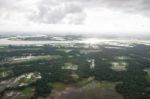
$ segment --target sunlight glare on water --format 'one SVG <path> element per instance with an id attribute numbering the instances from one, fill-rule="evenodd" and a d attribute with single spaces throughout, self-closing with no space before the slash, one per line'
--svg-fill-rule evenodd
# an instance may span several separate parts
<path id="1" fill-rule="evenodd" d="M 86 39 L 82 41 L 82 43 L 91 44 L 97 44 L 101 42 L 101 40 L 97 38 L 88 38 L 90 39 Z"/>

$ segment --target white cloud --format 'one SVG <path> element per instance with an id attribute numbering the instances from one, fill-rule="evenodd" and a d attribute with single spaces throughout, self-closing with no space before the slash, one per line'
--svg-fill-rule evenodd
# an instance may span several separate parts
<path id="1" fill-rule="evenodd" d="M 80 20 L 80 22 L 81 24 L 83 20 L 85 19 L 83 17 L 85 16 L 81 16 L 84 14 L 82 6 L 81 7 L 80 3 L 76 2 L 65 2 L 57 0 L 51 0 L 47 1 L 45 0 L 39 3 L 41 4 L 38 5 L 38 9 L 39 9 L 38 15 L 35 15 L 31 16 L 31 20 L 34 20 L 35 22 L 44 23 L 53 24 L 66 23 L 67 20 L 68 25 L 69 24 L 78 24 Z M 64 22 L 65 19 L 66 21 Z M 80 16 L 81 18 L 79 18 Z M 82 21 L 81 19 L 82 19 L 83 19 Z M 76 21 L 78 22 L 75 22 Z"/>
<path id="2" fill-rule="evenodd" d="M 149 0 L 0 0 L 0 30 L 5 30 L 3 29 L 9 30 L 5 27 L 12 27 L 10 29 L 19 30 L 18 26 L 21 26 L 22 31 L 26 29 L 25 27 L 29 27 L 28 30 L 36 30 L 34 26 L 38 27 L 43 31 L 45 27 L 45 30 L 49 31 L 48 27 L 57 28 L 55 29 L 59 31 L 57 27 L 58 26 L 63 28 L 64 27 L 68 26 L 70 28 L 64 28 L 66 29 L 73 28 L 75 27 L 74 31 L 97 31 L 95 32 L 102 31 L 135 31 L 148 31 L 150 27 L 150 9 L 149 4 L 150 4 Z M 65 32 L 67 30 L 61 29 Z M 39 27 L 43 27 L 43 29 L 42 29 Z"/>

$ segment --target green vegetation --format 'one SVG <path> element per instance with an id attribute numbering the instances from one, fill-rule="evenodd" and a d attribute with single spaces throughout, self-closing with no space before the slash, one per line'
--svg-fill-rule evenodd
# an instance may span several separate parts
<path id="1" fill-rule="evenodd" d="M 104 44 L 99 47 L 96 47 L 96 49 L 91 47 L 83 47 L 85 46 L 77 43 L 76 47 L 70 46 L 69 47 L 49 45 L 39 46 L 7 46 L 0 48 L 0 98 L 3 99 L 10 93 L 14 96 L 20 97 L 20 99 L 35 99 L 42 98 L 44 99 L 51 96 L 56 91 L 57 94 L 63 92 L 60 96 L 65 97 L 57 99 L 71 99 L 68 97 L 79 97 L 76 99 L 150 99 L 150 83 L 149 79 L 150 75 L 150 60 L 150 53 L 146 53 L 150 51 L 150 46 L 144 45 L 136 45 L 132 47 L 123 47 L 119 49 L 110 48 L 106 48 Z M 89 58 L 93 60 L 94 68 L 91 69 L 91 62 L 88 62 Z M 4 72 L 6 73 L 6 76 L 1 76 Z"/>
<path id="2" fill-rule="evenodd" d="M 63 83 L 57 82 L 55 83 L 49 83 L 49 86 L 52 86 L 54 90 L 61 91 L 65 90 L 65 89 L 67 86 L 68 85 Z"/>
<path id="3" fill-rule="evenodd" d="M 34 89 L 31 87 L 24 89 L 20 94 L 18 97 L 18 99 L 27 99 L 31 97 L 33 93 Z"/>
<path id="4" fill-rule="evenodd" d="M 123 99 L 123 97 L 115 91 L 115 88 L 116 84 L 112 82 L 107 82 L 103 81 L 101 82 L 93 81 L 87 84 L 87 85 L 82 88 L 84 89 L 82 89 L 84 94 L 89 98 L 86 99 L 94 99 L 92 98 L 97 99 L 112 99 L 110 98 L 117 99 Z"/>
<path id="5" fill-rule="evenodd" d="M 144 70 L 147 74 L 146 78 L 150 83 L 150 68 L 148 68 Z"/>

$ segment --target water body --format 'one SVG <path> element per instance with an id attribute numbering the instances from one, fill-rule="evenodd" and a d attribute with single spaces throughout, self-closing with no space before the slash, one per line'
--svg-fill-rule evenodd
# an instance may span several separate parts
<path id="1" fill-rule="evenodd" d="M 108 39 L 110 40 L 106 39 L 94 39 L 92 38 L 80 40 L 71 40 L 55 41 L 34 41 L 18 40 L 10 40 L 7 38 L 3 38 L 1 39 L 0 40 L 0 45 L 19 45 L 17 46 L 22 45 L 37 45 L 52 44 L 61 44 L 59 45 L 64 44 L 71 44 L 69 45 L 76 44 L 83 44 L 92 45 L 90 44 L 95 45 L 99 45 L 97 44 L 101 45 L 105 45 L 103 44 L 110 45 L 119 46 L 132 47 L 133 44 L 141 44 L 150 45 L 150 40 L 117 40 L 111 39 L 113 40 Z"/>

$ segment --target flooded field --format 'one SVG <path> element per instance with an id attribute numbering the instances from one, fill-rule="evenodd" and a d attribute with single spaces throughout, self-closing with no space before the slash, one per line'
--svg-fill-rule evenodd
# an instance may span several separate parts
<path id="1" fill-rule="evenodd" d="M 37 36 L 29 37 L 31 36 L 19 36 L 18 38 L 18 36 L 11 38 L 7 37 L 3 38 L 0 38 L 0 45 L 37 45 L 52 44 L 50 45 L 56 44 L 60 45 L 67 44 L 86 44 L 92 46 L 99 45 L 110 45 L 118 47 L 131 47 L 135 44 L 143 44 L 150 45 L 150 40 L 146 40 L 130 39 L 109 39 L 95 38 L 91 38 L 79 37 L 75 37 L 75 38 L 71 36 L 66 37 L 60 36 L 50 37 L 45 35 L 43 36 L 44 35 L 39 35 L 39 36 L 35 37 Z M 107 47 L 109 48 L 111 46 Z M 48 38 L 50 39 L 45 39 Z M 0 48 L 2 48 L 1 46 Z M 39 38 L 40 37 L 40 40 Z"/>
<path id="2" fill-rule="evenodd" d="M 139 40 L 138 41 L 134 40 L 111 40 L 96 38 L 70 37 L 71 36 L 57 37 L 48 37 L 41 35 L 43 36 L 31 37 L 26 36 L 24 37 L 12 37 L 14 38 L 6 37 L 0 39 L 0 99 L 150 99 L 150 73 L 150 50 L 149 41 Z"/>

